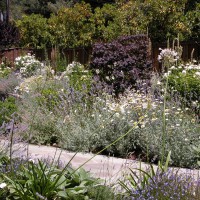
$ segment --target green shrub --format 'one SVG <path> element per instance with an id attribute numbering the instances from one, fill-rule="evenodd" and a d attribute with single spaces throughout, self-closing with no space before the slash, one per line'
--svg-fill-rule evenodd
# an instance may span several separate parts
<path id="1" fill-rule="evenodd" d="M 0 78 L 4 78 L 9 76 L 11 72 L 11 68 L 8 66 L 10 65 L 5 62 L 2 62 L 0 65 Z"/>
<path id="2" fill-rule="evenodd" d="M 65 76 L 64 75 L 68 78 L 69 84 L 72 88 L 78 91 L 82 91 L 86 93 L 87 92 L 90 90 L 92 82 L 92 77 L 90 73 L 90 71 L 86 70 L 84 66 L 81 64 L 77 62 L 73 62 L 67 66 L 65 71 L 64 72 L 61 76 Z"/>
<path id="3" fill-rule="evenodd" d="M 42 114 L 39 110 L 37 113 L 37 118 L 33 119 L 30 125 L 31 127 L 31 133 L 30 142 L 36 144 L 49 145 L 53 145 L 58 144 L 62 141 L 62 137 L 61 133 L 57 127 L 57 122 L 54 117 L 53 114 L 48 113 L 50 112 L 42 112 Z"/>
<path id="4" fill-rule="evenodd" d="M 3 101 L 0 101 L 0 124 L 1 126 L 3 122 L 7 122 L 11 120 L 12 118 L 11 114 L 12 116 L 12 114 L 17 111 L 17 107 L 15 98 L 13 97 L 9 97 L 7 98 Z"/>
<path id="5" fill-rule="evenodd" d="M 36 100 L 38 101 L 39 105 L 44 106 L 44 105 L 50 110 L 51 110 L 56 106 L 59 104 L 59 92 L 56 87 L 52 87 L 49 85 L 50 86 L 45 88 L 41 91 L 40 95 L 42 96 L 37 97 Z"/>
<path id="6" fill-rule="evenodd" d="M 172 68 L 169 77 L 169 83 L 170 91 L 171 89 L 174 93 L 178 93 L 182 98 L 182 101 L 185 106 L 192 108 L 195 112 L 200 118 L 200 98 L 199 100 L 200 94 L 200 65 L 188 64 L 187 65 L 183 65 L 178 67 L 179 68 Z"/>
<path id="7" fill-rule="evenodd" d="M 23 124 L 25 124 L 29 127 L 19 132 L 23 140 L 27 140 L 32 143 L 36 144 L 49 145 L 57 145 L 62 141 L 62 137 L 61 133 L 57 127 L 57 118 L 52 111 L 53 111 L 55 105 L 53 104 L 54 100 L 48 100 L 45 105 L 41 103 L 47 100 L 43 97 L 38 98 L 38 96 L 34 97 L 29 93 L 30 94 L 26 95 L 19 105 L 19 114 L 24 120 L 23 119 Z M 57 101 L 54 102 L 58 103 Z"/>
<path id="8" fill-rule="evenodd" d="M 105 186 L 99 184 L 102 182 L 98 179 L 92 177 L 89 173 L 82 169 L 75 171 L 67 165 L 62 169 L 50 164 L 38 160 L 36 164 L 34 161 L 26 161 L 25 163 L 19 162 L 18 168 L 15 168 L 15 174 L 9 174 L 5 171 L 1 176 L 2 186 L 5 186 L 0 189 L 0 194 L 2 194 L 1 198 L 5 196 L 10 199 L 25 199 L 23 200 L 32 199 L 47 199 L 51 200 L 56 199 L 75 200 L 96 199 L 107 199 L 108 196 L 114 199 L 114 194 L 112 190 Z M 104 189 L 104 195 L 106 190 L 107 196 L 97 193 Z"/>

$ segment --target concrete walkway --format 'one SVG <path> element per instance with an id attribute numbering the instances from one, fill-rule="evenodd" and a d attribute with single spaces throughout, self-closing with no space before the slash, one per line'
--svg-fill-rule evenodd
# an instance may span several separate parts
<path id="1" fill-rule="evenodd" d="M 29 145 L 21 143 L 13 145 L 13 156 L 27 156 L 27 148 L 28 150 L 28 157 L 33 160 L 42 159 L 46 159 L 58 161 L 58 160 L 64 165 L 70 161 L 72 167 L 75 169 L 79 168 L 80 166 L 91 173 L 95 177 L 97 177 L 105 180 L 107 184 L 116 183 L 119 179 L 123 180 L 123 177 L 129 173 L 129 168 L 133 169 L 135 168 L 139 168 L 140 166 L 144 169 L 148 168 L 148 164 L 138 162 L 133 160 L 110 157 L 100 155 L 96 155 L 88 153 L 74 153 L 63 150 L 59 148 L 47 146 Z M 177 173 L 190 174 L 195 177 L 195 179 L 199 177 L 199 170 L 191 170 L 180 168 L 182 169 L 174 169 L 179 171 Z M 1 141 L 1 146 L 8 146 L 8 142 L 4 141 Z M 158 166 L 153 166 L 156 168 Z"/>

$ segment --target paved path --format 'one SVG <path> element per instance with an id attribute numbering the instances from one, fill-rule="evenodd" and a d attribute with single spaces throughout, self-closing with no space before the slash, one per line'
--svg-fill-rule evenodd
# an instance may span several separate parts
<path id="1" fill-rule="evenodd" d="M 81 166 L 86 170 L 89 171 L 96 177 L 104 179 L 108 183 L 115 183 L 119 178 L 121 179 L 129 173 L 129 168 L 139 168 L 141 164 L 137 161 L 127 159 L 123 159 L 98 155 L 87 153 L 77 153 L 77 154 L 63 150 L 59 148 L 47 146 L 29 145 L 18 143 L 20 144 L 15 144 L 13 148 L 15 156 L 27 156 L 27 147 L 29 154 L 29 158 L 34 159 L 51 159 L 55 158 L 55 160 L 60 160 L 62 164 L 66 164 L 70 161 L 73 168 L 76 169 Z M 183 174 L 189 173 L 193 175 L 197 178 L 200 170 L 191 170 L 179 168 L 179 173 L 185 173 Z M 141 165 L 143 169 L 147 168 L 149 166 L 143 162 Z M 1 141 L 1 144 L 6 142 Z M 72 159 L 73 155 L 75 157 Z"/>

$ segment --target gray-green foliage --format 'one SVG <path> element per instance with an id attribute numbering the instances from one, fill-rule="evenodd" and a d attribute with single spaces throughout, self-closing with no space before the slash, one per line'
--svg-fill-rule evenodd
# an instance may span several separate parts
<path id="1" fill-rule="evenodd" d="M 56 144 L 69 150 L 75 151 L 98 152 L 126 133 L 132 128 L 129 134 L 128 134 L 117 143 L 109 147 L 101 153 L 124 157 L 131 154 L 138 159 L 141 158 L 145 160 L 156 162 L 167 156 L 167 152 L 171 150 L 171 164 L 175 166 L 182 166 L 190 168 L 197 167 L 198 158 L 191 149 L 192 146 L 196 146 L 200 136 L 200 128 L 194 117 L 181 107 L 181 102 L 176 98 L 167 94 L 165 109 L 163 103 L 163 89 L 161 83 L 153 85 L 146 94 L 143 90 L 139 91 L 129 90 L 124 93 L 124 95 L 117 98 L 105 92 L 94 93 L 89 87 L 88 90 L 78 90 L 71 85 L 69 81 L 69 76 L 53 76 L 46 79 L 34 77 L 32 81 L 28 78 L 29 92 L 23 94 L 23 99 L 20 110 L 23 116 L 26 116 L 23 122 L 28 124 L 29 129 L 26 134 L 21 134 L 28 136 L 29 140 L 35 143 L 46 144 Z M 163 140 L 163 112 L 165 113 L 166 125 L 165 137 Z"/>
<path id="2" fill-rule="evenodd" d="M 136 157 L 140 156 L 144 159 L 156 161 L 161 159 L 162 149 L 162 137 L 163 123 L 162 119 L 163 111 L 163 98 L 154 100 L 145 100 L 145 95 L 141 96 L 138 94 L 130 98 L 124 97 L 117 101 L 111 95 L 105 94 L 96 98 L 87 95 L 75 90 L 71 91 L 66 89 L 59 92 L 59 103 L 50 109 L 45 108 L 45 104 L 39 105 L 34 101 L 28 101 L 28 106 L 30 113 L 36 111 L 35 117 L 28 122 L 31 127 L 32 142 L 47 144 L 51 144 L 55 143 L 69 150 L 76 151 L 97 152 L 105 147 L 127 132 L 131 127 L 136 126 L 128 135 L 119 142 L 109 148 L 103 153 L 123 157 L 132 152 Z M 165 146 L 164 158 L 170 150 L 171 154 L 172 165 L 177 166 L 182 166 L 191 168 L 196 167 L 198 157 L 194 156 L 194 154 L 191 150 L 191 146 L 196 145 L 200 135 L 200 128 L 198 123 L 196 123 L 194 118 L 187 114 L 187 111 L 183 110 L 178 102 L 174 103 L 169 100 L 166 104 L 165 116 L 166 114 L 166 137 L 164 142 Z M 136 124 L 144 114 L 146 116 L 138 126 Z M 130 93 L 135 94 L 132 90 Z M 136 102 L 131 103 L 132 100 Z M 27 108 L 26 113 L 29 112 Z"/>
<path id="3" fill-rule="evenodd" d="M 18 80 L 17 80 L 16 76 L 15 76 L 11 74 L 8 77 L 0 78 L 0 97 L 1 99 L 4 98 L 14 91 L 14 89 L 18 84 Z"/>
<path id="4" fill-rule="evenodd" d="M 197 143 L 199 139 L 200 133 L 200 128 L 199 124 L 194 122 L 194 119 L 189 116 L 183 111 L 179 108 L 173 107 L 173 105 L 169 103 L 168 107 L 173 109 L 168 109 L 168 112 L 166 112 L 166 136 L 164 144 L 165 146 L 165 158 L 168 150 L 172 152 L 171 157 L 171 164 L 176 166 L 189 167 L 189 168 L 193 167 L 197 167 L 196 162 L 197 162 L 197 158 L 191 150 L 191 146 Z M 150 112 L 148 125 L 144 127 L 141 133 L 140 138 L 140 145 L 144 152 L 147 151 L 149 158 L 154 158 L 160 160 L 162 155 L 162 142 L 161 138 L 162 128 L 162 107 L 159 113 L 158 109 L 154 116 Z"/>
<path id="5" fill-rule="evenodd" d="M 91 151 L 96 152 L 100 150 L 128 131 L 133 126 L 129 122 L 130 120 L 137 121 L 138 119 L 138 114 L 136 110 L 132 110 L 129 116 L 121 117 L 123 116 L 116 116 L 116 114 L 108 112 L 105 108 L 103 109 L 102 107 L 98 109 L 93 107 L 93 114 L 84 112 L 84 114 L 78 112 L 71 115 L 69 122 L 66 122 L 67 126 L 64 124 L 58 126 L 65 133 L 66 141 L 64 147 L 73 150 Z M 173 107 L 173 103 L 168 105 L 172 109 L 168 109 L 167 118 L 167 125 L 165 143 L 165 153 L 164 157 L 166 157 L 168 151 L 172 151 L 171 159 L 172 159 L 171 165 L 189 167 L 196 167 L 197 158 L 190 149 L 192 145 L 196 144 L 199 138 L 200 128 L 198 124 L 194 122 L 192 118 L 179 108 Z M 162 131 L 163 127 L 162 118 L 162 104 L 158 108 L 147 113 L 146 123 L 132 130 L 130 134 L 124 138 L 118 143 L 109 148 L 105 153 L 117 156 L 125 156 L 129 153 L 135 151 L 135 155 L 140 154 L 150 160 L 160 160 L 162 155 Z"/>

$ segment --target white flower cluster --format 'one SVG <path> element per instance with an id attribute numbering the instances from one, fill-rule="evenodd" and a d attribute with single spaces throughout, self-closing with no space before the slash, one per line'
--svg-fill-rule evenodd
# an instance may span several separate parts
<path id="1" fill-rule="evenodd" d="M 196 77 L 200 78 L 200 72 L 195 72 L 195 77 Z"/>
<path id="2" fill-rule="evenodd" d="M 20 69 L 20 78 L 24 78 L 23 79 L 20 85 L 15 88 L 15 93 L 19 93 L 22 94 L 23 92 L 28 93 L 32 91 L 32 89 L 37 88 L 37 86 L 43 84 L 47 79 L 50 80 L 69 80 L 69 77 L 70 73 L 77 72 L 79 69 L 81 73 L 82 71 L 83 73 L 80 79 L 88 78 L 83 74 L 89 72 L 86 70 L 84 70 L 84 66 L 81 64 L 77 62 L 73 62 L 67 66 L 66 71 L 65 71 L 60 75 L 56 75 L 54 70 L 49 66 L 40 65 L 43 67 L 41 69 L 37 68 L 39 69 L 33 74 L 30 76 L 25 77 L 25 74 L 27 74 L 27 70 L 26 73 L 24 72 Z M 29 58 L 31 58 L 30 55 L 29 55 L 24 58 L 30 61 Z M 26 63 L 18 58 L 16 62 L 22 61 L 23 64 Z M 36 62 L 40 62 L 38 61 L 36 60 Z M 21 74 L 22 72 L 22 76 Z"/>
<path id="3" fill-rule="evenodd" d="M 3 183 L 0 184 L 0 189 L 2 189 L 6 187 L 7 185 L 7 184 L 3 182 Z"/>
<path id="4" fill-rule="evenodd" d="M 145 115 L 146 112 L 150 110 L 152 110 L 152 111 L 156 109 L 158 105 L 162 104 L 162 101 L 157 100 L 153 100 L 152 97 L 137 91 L 133 90 L 128 90 L 125 95 L 121 96 L 118 100 L 114 101 L 113 102 L 113 98 L 107 98 L 106 105 L 106 110 L 114 115 L 115 117 L 125 119 L 125 118 L 129 121 L 130 125 L 134 125 L 135 121 L 133 120 L 132 119 L 132 114 L 137 112 L 138 118 L 139 116 L 138 121 L 140 117 L 144 118 L 140 124 L 142 129 L 146 124 L 149 120 L 147 115 Z M 137 125 L 136 128 L 138 127 Z"/>
<path id="5" fill-rule="evenodd" d="M 84 70 L 84 69 L 83 65 L 78 62 L 73 61 L 73 62 L 66 67 L 66 73 L 69 74 L 75 71 L 80 71 Z"/>
<path id="6" fill-rule="evenodd" d="M 176 62 L 179 58 L 179 56 L 177 52 L 173 50 L 168 48 L 164 49 L 160 49 L 162 48 L 158 49 L 161 50 L 160 54 L 158 56 L 158 61 L 160 62 L 167 61 L 171 63 L 172 63 Z"/>
<path id="7" fill-rule="evenodd" d="M 192 63 L 188 63 L 184 65 L 182 64 L 177 67 L 177 68 L 173 66 L 170 68 L 169 73 L 170 71 L 169 75 L 170 74 L 172 70 L 181 70 L 181 73 L 185 75 L 189 74 L 187 73 L 192 73 L 194 78 L 195 78 L 199 79 L 200 77 L 200 64 L 196 64 L 196 65 Z"/>
<path id="8" fill-rule="evenodd" d="M 14 64 L 15 64 L 15 68 L 20 70 L 19 76 L 20 74 L 21 78 L 24 78 L 29 77 L 33 75 L 39 70 L 40 70 L 44 67 L 43 63 L 39 62 L 41 61 L 36 60 L 35 56 L 30 54 L 26 54 L 28 55 L 18 57 L 16 58 Z"/>

